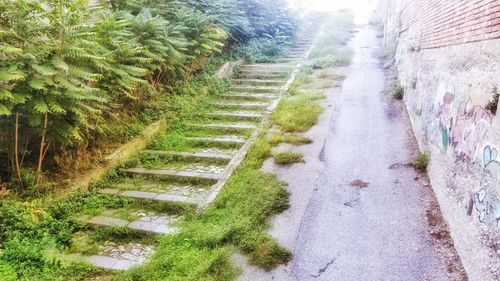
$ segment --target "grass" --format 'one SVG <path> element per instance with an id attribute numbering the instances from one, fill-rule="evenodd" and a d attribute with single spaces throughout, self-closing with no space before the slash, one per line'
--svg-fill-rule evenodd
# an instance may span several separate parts
<path id="1" fill-rule="evenodd" d="M 286 143 L 297 145 L 311 144 L 313 141 L 312 139 L 295 134 L 287 134 L 286 136 L 285 134 L 283 141 Z"/>
<path id="2" fill-rule="evenodd" d="M 273 154 L 274 163 L 278 164 L 279 165 L 288 165 L 296 163 L 304 163 L 303 154 L 298 152 L 286 151 L 282 151 Z"/>
<path id="3" fill-rule="evenodd" d="M 404 90 L 402 86 L 400 85 L 398 85 L 394 90 L 392 94 L 393 99 L 396 100 L 400 101 L 403 100 L 404 94 Z"/>
<path id="4" fill-rule="evenodd" d="M 429 157 L 427 153 L 421 153 L 416 157 L 410 165 L 418 171 L 423 173 L 426 172 L 429 164 Z"/>
<path id="5" fill-rule="evenodd" d="M 279 213 L 288 208 L 288 193 L 283 182 L 279 181 L 276 176 L 259 170 L 264 160 L 271 156 L 271 143 L 264 132 L 252 146 L 246 159 L 233 175 L 215 201 L 200 217 L 187 218 L 182 224 L 182 229 L 178 234 L 162 237 L 156 252 L 148 264 L 117 276 L 117 280 L 162 280 L 166 278 L 170 280 L 232 280 L 239 272 L 229 261 L 229 255 L 234 247 L 249 256 L 250 263 L 268 270 L 288 261 L 292 255 L 267 234 L 268 225 L 267 219 L 270 215 Z"/>
<path id="6" fill-rule="evenodd" d="M 197 216 L 192 205 L 166 202 L 151 202 L 101 195 L 93 191 L 102 188 L 111 188 L 120 183 L 130 183 L 134 186 L 149 182 L 150 178 L 137 178 L 130 182 L 123 182 L 125 168 L 136 164 L 155 165 L 167 159 L 141 155 L 133 158 L 108 174 L 99 182 L 93 185 L 90 192 L 76 191 L 63 198 L 45 197 L 28 202 L 20 202 L 13 200 L 3 200 L 0 204 L 0 237 L 2 251 L 0 255 L 0 275 L 2 280 L 85 280 L 204 280 L 234 280 L 240 271 L 230 262 L 230 254 L 236 250 L 247 255 L 251 264 L 270 270 L 291 260 L 291 253 L 276 242 L 268 233 L 269 225 L 268 218 L 289 208 L 288 194 L 285 183 L 272 174 L 260 170 L 265 159 L 272 157 L 271 148 L 281 142 L 300 144 L 312 143 L 310 139 L 291 133 L 307 131 L 315 123 L 322 110 L 317 101 L 323 94 L 301 94 L 286 97 L 279 105 L 271 120 L 279 129 L 279 133 L 269 135 L 263 131 L 249 151 L 246 158 L 230 179 L 213 204 L 204 212 Z M 150 149 L 181 151 L 209 145 L 203 142 L 193 143 L 185 140 L 184 136 L 195 136 L 199 130 L 194 130 L 187 125 L 199 120 L 199 115 L 211 109 L 210 105 L 216 94 L 224 91 L 225 83 L 205 75 L 199 79 L 171 89 L 167 103 L 161 103 L 162 117 L 166 117 L 168 125 L 149 145 Z M 109 209 L 118 210 L 118 217 L 134 218 L 126 209 L 139 207 L 156 212 L 183 216 L 178 233 L 161 237 L 153 237 L 122 228 L 100 228 L 93 230 L 77 222 L 72 218 L 77 214 L 97 214 Z M 156 252 L 148 263 L 126 272 L 112 272 L 95 268 L 89 265 L 61 255 L 61 253 L 81 253 L 92 254 L 98 251 L 98 242 L 113 241 L 117 243 L 137 242 L 156 245 Z M 132 123 L 125 128 L 132 136 L 139 133 L 143 125 Z M 312 81 L 313 68 L 305 70 L 301 82 L 306 84 Z M 160 183 L 168 185 L 169 181 L 165 180 Z"/>
<path id="7" fill-rule="evenodd" d="M 318 103 L 311 99 L 311 97 L 306 94 L 302 94 L 297 96 L 289 97 L 284 98 L 280 104 L 277 107 L 274 113 L 272 114 L 271 119 L 273 123 L 280 126 L 284 132 L 302 132 L 306 131 L 315 124 L 322 111 L 322 109 Z"/>

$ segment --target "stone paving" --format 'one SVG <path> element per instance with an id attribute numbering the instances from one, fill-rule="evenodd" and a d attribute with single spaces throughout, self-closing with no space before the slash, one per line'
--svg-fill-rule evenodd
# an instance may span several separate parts
<path id="1" fill-rule="evenodd" d="M 208 201 L 208 197 L 226 170 L 228 165 L 246 142 L 251 132 L 259 126 L 265 112 L 278 97 L 289 75 L 303 56 L 313 38 L 307 38 L 290 50 L 288 54 L 272 63 L 262 63 L 242 66 L 239 73 L 227 93 L 221 94 L 212 105 L 213 110 L 200 115 L 200 120 L 195 124 L 191 124 L 190 135 L 185 137 L 189 145 L 185 151 L 170 151 L 152 150 L 142 151 L 144 155 L 154 156 L 150 163 L 146 162 L 143 166 L 131 167 L 124 170 L 125 176 L 117 180 L 108 187 L 97 191 L 106 196 L 117 196 L 137 199 L 146 207 L 149 202 L 170 202 L 200 205 Z M 167 235 L 178 231 L 181 221 L 179 217 L 167 214 L 141 210 L 131 210 L 127 212 L 112 210 L 107 210 L 96 216 L 79 216 L 79 220 L 93 226 L 126 228 L 156 235 Z M 143 245 L 138 243 L 120 244 L 107 241 L 102 244 L 97 255 L 85 257 L 88 262 L 100 267 L 117 270 L 125 270 L 143 263 L 154 253 L 154 245 Z"/>
<path id="2" fill-rule="evenodd" d="M 167 234 L 176 232 L 179 229 L 173 225 L 178 222 L 178 217 L 161 214 L 158 214 L 142 210 L 131 210 L 129 214 L 128 213 L 129 218 L 125 218 L 121 217 L 117 210 L 111 210 L 113 209 L 104 211 L 101 215 L 96 216 L 82 215 L 75 218 L 78 220 L 92 225 L 99 226 L 120 227 L 124 227 L 135 230 L 158 234 Z"/>

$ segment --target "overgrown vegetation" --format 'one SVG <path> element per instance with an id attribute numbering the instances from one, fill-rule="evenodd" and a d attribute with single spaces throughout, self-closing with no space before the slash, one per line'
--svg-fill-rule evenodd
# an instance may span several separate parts
<path id="1" fill-rule="evenodd" d="M 49 166 L 52 177 L 62 173 L 67 174 L 87 168 L 97 163 L 108 150 L 137 134 L 148 124 L 168 114 L 171 97 L 186 92 L 183 88 L 189 87 L 191 77 L 202 69 L 219 64 L 214 58 L 224 51 L 224 58 L 245 54 L 249 60 L 257 60 L 264 49 L 275 55 L 291 42 L 296 26 L 284 1 L 256 0 L 164 1 L 125 1 L 119 0 L 101 1 L 102 6 L 95 7 L 82 0 L 44 1 L 20 1 L 0 0 L 0 129 L 0 162 L 9 164 L 0 166 L 0 181 L 7 182 L 12 180 L 8 186 L 25 192 L 31 184 L 24 178 L 34 173 L 34 185 L 39 186 L 43 183 L 43 166 Z"/>
<path id="2" fill-rule="evenodd" d="M 66 5 L 76 5 L 91 21 L 83 21 L 85 32 L 74 35 L 78 39 L 104 41 L 87 50 L 93 57 L 76 57 L 67 62 L 69 70 L 74 66 L 99 75 L 93 80 L 79 80 L 80 86 L 103 98 L 87 104 L 87 100 L 69 99 L 68 106 L 78 103 L 86 110 L 94 109 L 85 121 L 66 119 L 66 113 L 57 114 L 49 105 L 45 112 L 34 114 L 42 123 L 31 127 L 26 118 L 30 115 L 19 114 L 19 127 L 12 128 L 16 110 L 27 109 L 32 97 L 19 104 L 8 105 L 12 115 L 1 119 L 1 161 L 6 160 L 13 164 L 13 171 L 1 170 L 3 178 L 18 177 L 15 158 L 19 155 L 19 162 L 27 169 L 20 169 L 21 180 L 17 179 L 17 187 L 24 190 L 23 194 L 9 194 L 15 185 L 0 183 L 0 203 L 0 277 L 4 280 L 233 280 L 239 272 L 230 262 L 229 256 L 235 249 L 247 255 L 251 263 L 269 270 L 290 260 L 291 253 L 283 248 L 267 233 L 269 217 L 288 208 L 288 194 L 284 184 L 273 175 L 260 171 L 263 161 L 272 156 L 271 148 L 281 141 L 300 144 L 312 142 L 308 138 L 286 132 L 306 131 L 314 124 L 321 111 L 317 101 L 323 94 L 291 93 L 280 105 L 272 120 L 280 130 L 277 138 L 262 131 L 243 163 L 233 175 L 214 203 L 200 216 L 195 216 L 194 206 L 177 203 L 155 203 L 98 194 L 97 189 L 110 187 L 122 181 L 125 168 L 138 164 L 155 165 L 165 160 L 141 154 L 113 170 L 90 190 L 73 192 L 63 199 L 53 195 L 61 186 L 43 181 L 37 185 L 36 154 L 38 145 L 49 148 L 44 156 L 50 157 L 51 164 L 71 166 L 71 158 L 82 159 L 81 149 L 95 148 L 105 137 L 116 143 L 123 135 L 132 136 L 147 124 L 159 118 L 167 118 L 168 127 L 150 144 L 150 148 L 183 151 L 193 148 L 183 138 L 207 132 L 192 129 L 189 124 L 199 120 L 199 114 L 210 110 L 213 96 L 224 92 L 226 83 L 211 77 L 216 64 L 213 57 L 222 47 L 223 38 L 211 36 L 227 35 L 229 44 L 238 45 L 267 36 L 266 29 L 272 37 L 285 20 L 271 17 L 277 13 L 288 13 L 270 1 L 221 1 L 183 1 L 181 5 L 163 1 L 110 1 L 111 10 L 88 8 L 83 1 L 57 1 L 46 5 L 67 11 Z M 182 216 L 180 232 L 159 238 L 121 228 L 92 229 L 74 218 L 80 215 L 99 215 L 105 210 L 115 210 L 120 218 L 134 218 L 129 209 L 138 209 Z M 156 245 L 156 252 L 147 264 L 126 272 L 112 272 L 95 268 L 68 254 L 96 254 L 98 244 L 104 241 L 123 242 L 140 242 Z M 68 142 L 55 138 L 59 133 L 56 120 L 68 121 L 82 139 L 68 137 Z M 20 65 L 30 69 L 24 78 L 0 83 L 0 88 L 10 92 L 38 72 L 30 66 Z M 48 48 L 41 65 L 56 71 L 49 80 L 68 74 L 46 58 L 58 54 Z M 42 1 L 16 1 L 0 0 L 1 4 L 18 5 L 19 13 Z M 203 25 L 197 32 L 207 31 L 214 44 L 212 49 L 205 46 L 203 35 L 187 31 L 198 23 Z M 47 84 L 48 97 L 55 90 L 68 95 L 73 90 L 57 82 Z M 244 11 L 250 3 L 261 3 L 263 10 L 255 18 Z M 14 60 L 0 54 L 0 68 Z M 126 75 L 137 83 L 132 88 L 124 86 Z M 42 17 L 62 17 L 61 12 L 45 16 L 46 10 L 37 10 Z M 48 103 L 42 90 L 33 91 L 33 95 Z M 240 29 L 236 20 L 247 18 L 249 24 Z M 120 49 L 122 39 L 136 47 Z M 134 178 L 130 184 L 135 185 L 151 179 Z M 73 48 L 83 48 L 92 42 L 74 43 Z M 206 182 L 192 185 L 197 188 L 206 188 Z M 133 32 L 135 36 L 116 35 L 122 32 Z M 0 9 L 0 20 L 4 20 L 4 5 Z M 99 64 L 106 64 L 107 72 L 101 72 Z M 25 41 L 26 45 L 36 48 L 35 42 Z M 123 27 L 130 19 L 134 28 Z M 179 45 L 177 52 L 164 50 Z M 237 6 L 241 13 L 227 12 Z M 285 33 L 292 35 L 293 23 Z M 41 140 L 35 147 L 30 146 L 34 140 Z M 18 142 L 11 137 L 19 132 Z M 45 115 L 49 121 L 44 131 Z M 109 38 L 107 33 L 115 34 L 116 38 Z M 111 52 L 100 53 L 104 47 Z M 57 36 L 42 36 L 48 40 Z M 124 130 L 114 135 L 114 129 Z M 201 141 L 193 146 L 204 146 Z M 82 19 L 74 16 L 75 22 Z M 18 146 L 20 151 L 11 151 Z M 224 132 L 210 131 L 215 134 Z"/>
<path id="3" fill-rule="evenodd" d="M 304 162 L 303 155 L 302 153 L 290 151 L 282 151 L 274 153 L 273 154 L 273 158 L 275 163 L 279 165 L 288 165 L 296 163 L 302 163 Z"/>
<path id="4" fill-rule="evenodd" d="M 236 270 L 229 264 L 227 253 L 234 246 L 249 254 L 255 264 L 270 268 L 289 259 L 290 254 L 265 233 L 265 219 L 270 214 L 286 208 L 286 192 L 282 184 L 269 174 L 260 175 L 255 166 L 263 160 L 258 152 L 248 159 L 246 167 L 240 169 L 227 192 L 201 219 L 195 219 L 193 206 L 173 203 L 147 204 L 150 210 L 172 214 L 182 214 L 187 228 L 177 236 L 159 241 L 128 230 L 109 228 L 95 231 L 74 219 L 76 214 L 94 215 L 106 209 L 114 209 L 122 218 L 131 218 L 130 208 L 146 208 L 137 200 L 100 195 L 94 192 L 76 191 L 61 199 L 58 194 L 73 183 L 63 180 L 75 172 L 80 173 L 100 161 L 106 152 L 141 132 L 146 125 L 162 118 L 167 120 L 168 128 L 150 145 L 180 151 L 187 146 L 179 137 L 197 133 L 186 125 L 197 119 L 200 112 L 206 111 L 214 95 L 222 93 L 227 83 L 213 78 L 214 71 L 225 60 L 243 57 L 251 61 L 266 60 L 284 50 L 293 39 L 295 24 L 285 2 L 267 0 L 151 1 L 101 1 L 102 7 L 92 7 L 84 0 L 47 1 L 43 0 L 0 1 L 0 164 L 0 280 L 81 280 L 100 276 L 113 277 L 114 273 L 92 267 L 75 257 L 61 254 L 91 254 L 96 252 L 98 243 L 105 241 L 158 243 L 157 255 L 141 275 L 141 280 L 152 276 L 162 280 L 224 280 L 235 276 Z M 119 167 L 94 186 L 99 189 L 123 176 L 123 167 Z M 151 164 L 153 160 L 136 157 L 125 166 L 141 160 Z M 115 279 L 136 278 L 137 271 Z M 265 190 L 258 202 L 255 196 L 264 186 Z M 231 193 L 243 194 L 239 199 Z"/>
<path id="5" fill-rule="evenodd" d="M 321 107 L 315 102 L 311 102 L 311 96 L 304 94 L 293 96 L 284 98 L 273 113 L 271 117 L 272 122 L 280 126 L 284 132 L 303 132 L 307 130 L 316 123 L 318 117 L 322 111 Z"/>

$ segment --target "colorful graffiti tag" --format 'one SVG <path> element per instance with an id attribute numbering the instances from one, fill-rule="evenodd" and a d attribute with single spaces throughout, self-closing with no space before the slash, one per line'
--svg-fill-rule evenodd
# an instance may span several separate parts
<path id="1" fill-rule="evenodd" d="M 439 146 L 445 153 L 451 153 L 457 158 L 467 158 L 474 161 L 480 154 L 480 150 L 482 142 L 491 126 L 493 118 L 490 112 L 481 105 L 473 104 L 468 93 L 461 93 L 457 95 L 455 88 L 451 85 L 443 81 L 439 81 L 436 86 L 437 91 L 435 96 L 421 93 L 421 104 L 418 106 L 421 113 L 422 127 L 426 140 Z M 496 149 L 491 156 L 496 156 Z"/>
<path id="2" fill-rule="evenodd" d="M 491 165 L 496 164 L 500 164 L 500 162 L 497 161 L 498 154 L 498 150 L 496 148 L 492 147 L 489 145 L 488 145 L 484 148 L 483 153 L 483 164 L 485 168 L 486 168 Z"/>

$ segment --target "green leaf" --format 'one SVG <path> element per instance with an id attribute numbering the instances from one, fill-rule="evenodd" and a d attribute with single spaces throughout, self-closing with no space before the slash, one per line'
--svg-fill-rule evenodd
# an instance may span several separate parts
<path id="1" fill-rule="evenodd" d="M 57 74 L 58 73 L 57 70 L 56 70 L 52 68 L 47 66 L 43 66 L 35 64 L 30 65 L 32 66 L 32 67 L 35 71 L 43 76 L 52 76 Z"/>
<path id="2" fill-rule="evenodd" d="M 42 99 L 37 99 L 34 101 L 33 108 L 36 113 L 43 114 L 49 112 L 49 108 L 46 102 Z"/>
<path id="3" fill-rule="evenodd" d="M 57 56 L 54 56 L 51 61 L 52 65 L 58 69 L 62 70 L 66 72 L 69 70 L 69 67 L 64 60 Z"/>
<path id="4" fill-rule="evenodd" d="M 22 80 L 26 77 L 24 77 L 24 73 L 18 70 L 6 69 L 2 68 L 1 70 L 0 68 L 0 82 L 7 83 L 7 82 L 18 81 Z"/>
<path id="5" fill-rule="evenodd" d="M 0 44 L 0 54 L 3 54 L 7 56 L 17 56 L 22 55 L 23 51 L 22 49 L 18 48 L 8 45 L 4 44 Z"/>
<path id="6" fill-rule="evenodd" d="M 49 81 L 46 79 L 32 79 L 28 81 L 28 84 L 33 88 L 37 90 L 46 90 L 47 81 Z"/>
<path id="7" fill-rule="evenodd" d="M 12 114 L 11 110 L 6 106 L 2 104 L 0 104 L 0 116 L 8 116 Z"/>
<path id="8" fill-rule="evenodd" d="M 14 99 L 14 97 L 12 93 L 8 90 L 3 88 L 0 88 L 0 100 L 6 101 L 4 100 L 10 100 Z"/>

